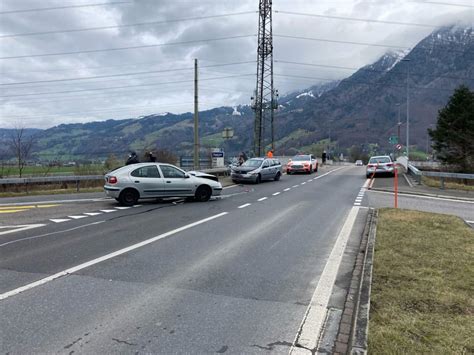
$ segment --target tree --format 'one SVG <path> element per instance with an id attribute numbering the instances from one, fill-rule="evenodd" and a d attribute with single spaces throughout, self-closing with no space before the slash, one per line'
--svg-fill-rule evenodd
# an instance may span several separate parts
<path id="1" fill-rule="evenodd" d="M 27 135 L 24 128 L 15 128 L 11 136 L 10 143 L 10 148 L 11 152 L 15 157 L 17 161 L 18 171 L 20 177 L 22 177 L 23 170 L 27 163 L 27 160 L 30 156 L 31 150 L 33 146 L 34 142 L 34 135 Z"/>
<path id="2" fill-rule="evenodd" d="M 439 111 L 437 124 L 435 129 L 427 129 L 432 141 L 432 147 L 436 150 L 438 158 L 446 164 L 451 165 L 460 171 L 466 173 L 474 173 L 474 92 L 470 91 L 468 87 L 461 85 L 454 92 L 446 106 Z"/>

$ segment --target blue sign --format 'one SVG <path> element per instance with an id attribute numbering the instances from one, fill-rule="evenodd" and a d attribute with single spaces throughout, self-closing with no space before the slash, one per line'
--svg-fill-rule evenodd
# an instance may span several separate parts
<path id="1" fill-rule="evenodd" d="M 212 158 L 223 158 L 224 156 L 224 152 L 212 152 L 211 154 Z"/>

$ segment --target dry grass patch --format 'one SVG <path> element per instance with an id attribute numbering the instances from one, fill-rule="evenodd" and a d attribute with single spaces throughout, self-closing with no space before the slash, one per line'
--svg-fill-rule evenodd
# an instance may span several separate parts
<path id="1" fill-rule="evenodd" d="M 369 353 L 378 354 L 418 354 L 422 353 L 439 354 L 465 354 L 474 352 L 474 300 L 474 230 L 469 227 L 459 218 L 452 216 L 404 210 L 380 209 L 375 249 L 369 330 Z"/>

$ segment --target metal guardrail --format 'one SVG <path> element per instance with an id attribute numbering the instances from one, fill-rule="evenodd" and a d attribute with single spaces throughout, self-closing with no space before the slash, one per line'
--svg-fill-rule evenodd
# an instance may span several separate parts
<path id="1" fill-rule="evenodd" d="M 474 174 L 453 173 L 445 172 L 425 171 L 421 171 L 411 164 L 408 165 L 408 170 L 410 174 L 414 175 L 416 179 L 418 184 L 422 184 L 421 183 L 422 176 L 424 176 L 440 178 L 441 185 L 441 189 L 444 189 L 445 180 L 446 178 L 455 179 L 463 179 L 470 180 L 474 179 Z"/>
<path id="2" fill-rule="evenodd" d="M 77 192 L 81 191 L 80 190 L 80 181 L 95 181 L 104 179 L 104 175 L 86 175 L 82 176 L 60 176 L 38 177 L 14 178 L 10 178 L 0 179 L 0 186 L 5 185 L 24 185 L 27 193 L 28 193 L 28 186 L 31 185 L 45 183 L 56 183 L 75 182 Z"/>

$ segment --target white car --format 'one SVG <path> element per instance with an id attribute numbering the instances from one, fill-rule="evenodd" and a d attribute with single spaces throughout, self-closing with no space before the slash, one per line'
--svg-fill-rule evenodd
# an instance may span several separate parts
<path id="1" fill-rule="evenodd" d="M 363 160 L 356 160 L 355 163 L 356 166 L 363 166 L 364 165 L 362 161 Z"/>
<path id="2" fill-rule="evenodd" d="M 222 186 L 214 176 L 208 174 L 196 172 L 187 173 L 174 165 L 163 163 L 139 163 L 129 165 L 113 170 L 105 175 L 105 182 L 104 189 L 107 196 L 114 198 L 123 205 L 128 206 L 136 204 L 139 199 L 171 197 L 191 197 L 198 201 L 208 201 L 211 196 L 219 196 L 222 191 Z"/>
<path id="3" fill-rule="evenodd" d="M 367 165 L 366 172 L 366 177 L 369 178 L 376 174 L 389 174 L 394 176 L 395 172 L 395 165 L 392 160 L 390 156 L 375 156 L 371 157 Z"/>

